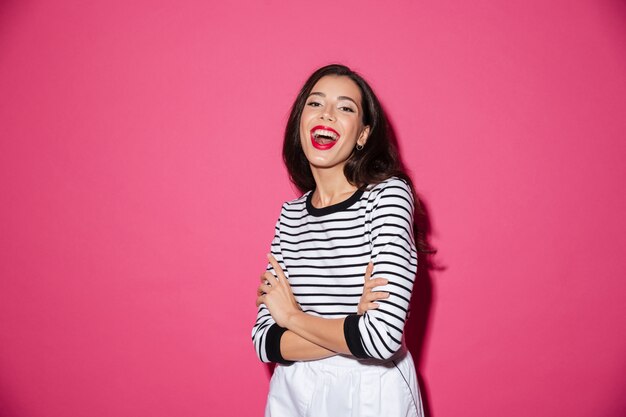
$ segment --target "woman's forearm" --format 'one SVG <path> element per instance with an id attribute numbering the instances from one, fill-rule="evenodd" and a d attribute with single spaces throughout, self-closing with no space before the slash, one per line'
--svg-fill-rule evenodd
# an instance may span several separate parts
<path id="1" fill-rule="evenodd" d="M 294 361 L 301 361 L 321 359 L 335 355 L 336 353 L 306 339 L 293 332 L 288 330 L 282 336 L 280 340 L 280 349 L 282 357 L 287 360 Z"/>
<path id="2" fill-rule="evenodd" d="M 263 303 L 269 310 L 276 324 L 291 331 L 303 338 L 332 352 L 344 354 L 351 354 L 344 336 L 344 318 L 336 319 L 326 319 L 304 313 L 295 298 L 288 281 L 279 263 L 272 255 L 268 254 L 268 259 L 277 275 L 268 272 L 264 273 L 265 281 L 258 289 L 257 305 Z"/>
<path id="3" fill-rule="evenodd" d="M 332 352 L 351 355 L 351 353 L 346 342 L 343 327 L 345 318 L 335 319 L 327 319 L 313 316 L 300 311 L 290 315 L 288 319 L 285 327 L 291 331 L 312 343 L 320 346 Z"/>

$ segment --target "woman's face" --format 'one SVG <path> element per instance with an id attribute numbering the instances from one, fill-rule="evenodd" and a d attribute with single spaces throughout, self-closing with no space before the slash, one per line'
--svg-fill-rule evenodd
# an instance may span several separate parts
<path id="1" fill-rule="evenodd" d="M 322 78 L 315 84 L 307 98 L 301 117 L 300 126 L 300 138 L 302 147 L 307 158 L 312 167 L 323 168 L 343 167 L 357 144 L 364 145 L 369 131 L 369 126 L 363 126 L 362 99 L 358 85 L 348 77 L 330 75 Z"/>

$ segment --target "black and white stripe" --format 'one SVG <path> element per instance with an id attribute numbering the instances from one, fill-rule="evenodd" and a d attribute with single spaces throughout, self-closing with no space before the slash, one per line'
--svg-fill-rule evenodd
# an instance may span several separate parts
<path id="1" fill-rule="evenodd" d="M 417 256 L 413 234 L 413 198 L 409 185 L 404 181 L 394 177 L 362 191 L 358 191 L 347 201 L 318 210 L 310 204 L 311 190 L 299 198 L 284 204 L 276 228 L 271 250 L 288 277 L 293 292 L 303 311 L 315 316 L 327 318 L 340 318 L 352 316 L 345 326 L 347 341 L 355 356 L 388 359 L 400 348 L 417 266 Z M 389 298 L 377 301 L 380 307 L 355 318 L 366 268 L 371 259 L 374 263 L 373 277 L 385 277 L 389 284 L 375 289 L 390 292 Z M 260 305 L 252 337 L 259 358 L 266 363 L 278 356 L 267 350 L 268 331 L 275 323 L 265 305 Z M 267 269 L 275 273 L 269 264 Z M 277 331 L 270 334 L 283 334 Z"/>

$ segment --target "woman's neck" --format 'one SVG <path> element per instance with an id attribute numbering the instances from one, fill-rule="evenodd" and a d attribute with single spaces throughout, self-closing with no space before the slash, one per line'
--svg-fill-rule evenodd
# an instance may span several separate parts
<path id="1" fill-rule="evenodd" d="M 312 166 L 311 168 L 316 184 L 316 188 L 312 197 L 312 204 L 317 208 L 322 208 L 344 201 L 357 190 L 357 187 L 349 183 L 343 172 L 343 166 L 321 169 Z"/>

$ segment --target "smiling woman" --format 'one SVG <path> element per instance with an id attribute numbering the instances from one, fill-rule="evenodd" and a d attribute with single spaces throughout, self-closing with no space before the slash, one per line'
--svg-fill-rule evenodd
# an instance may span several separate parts
<path id="1" fill-rule="evenodd" d="M 343 65 L 328 65 L 312 74 L 302 88 L 292 108 L 285 134 L 283 157 L 291 178 L 303 195 L 284 204 L 277 222 L 268 265 L 257 292 L 258 316 L 251 335 L 261 361 L 278 363 L 271 380 L 265 416 L 422 416 L 423 412 L 414 363 L 404 344 L 403 333 L 417 267 L 417 253 L 421 245 L 416 246 L 413 216 L 416 202 L 410 179 L 401 169 L 397 152 L 389 138 L 386 119 L 376 96 L 362 77 Z"/>
<path id="2" fill-rule="evenodd" d="M 301 116 L 300 131 L 301 145 L 307 159 L 314 167 L 321 168 L 344 164 L 357 146 L 362 149 L 367 140 L 370 128 L 364 125 L 362 119 L 361 96 L 358 85 L 348 77 L 342 76 L 325 76 L 318 81 L 306 101 L 306 105 L 303 110 Z M 335 152 L 325 152 L 335 147 Z"/>

